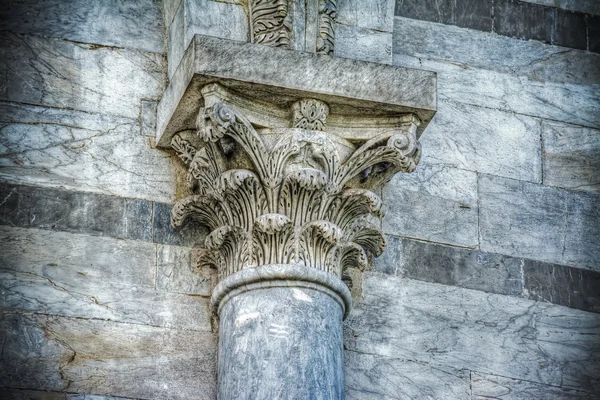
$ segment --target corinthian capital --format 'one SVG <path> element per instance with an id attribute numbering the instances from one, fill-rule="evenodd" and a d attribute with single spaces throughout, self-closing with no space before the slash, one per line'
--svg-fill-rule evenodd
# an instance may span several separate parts
<path id="1" fill-rule="evenodd" d="M 379 227 L 379 219 L 382 215 L 382 201 L 372 190 L 399 172 L 413 172 L 420 158 L 420 145 L 416 136 L 418 122 L 414 117 L 406 116 L 367 140 L 349 141 L 325 130 L 329 108 L 325 102 L 313 99 L 302 99 L 293 103 L 288 111 L 290 118 L 286 127 L 275 128 L 252 122 L 233 103 L 244 105 L 246 100 L 216 84 L 210 84 L 204 88 L 206 106 L 199 110 L 196 135 L 174 135 L 170 144 L 188 168 L 187 179 L 190 195 L 177 203 L 172 212 L 172 225 L 179 226 L 189 219 L 194 219 L 207 227 L 210 232 L 205 242 L 205 261 L 216 266 L 220 280 L 243 269 L 274 264 L 293 264 L 321 270 L 341 277 L 345 268 L 365 268 L 370 255 L 380 255 L 386 245 Z M 262 103 L 264 113 L 274 112 Z"/>

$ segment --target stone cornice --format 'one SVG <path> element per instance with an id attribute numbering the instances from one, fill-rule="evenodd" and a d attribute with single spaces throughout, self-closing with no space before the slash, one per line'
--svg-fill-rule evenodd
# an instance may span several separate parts
<path id="1" fill-rule="evenodd" d="M 290 103 L 306 98 L 321 100 L 330 106 L 329 127 L 346 127 L 346 120 L 368 130 L 375 126 L 369 118 L 375 118 L 381 128 L 381 123 L 385 118 L 392 119 L 411 114 L 419 120 L 417 135 L 421 134 L 436 112 L 436 74 L 432 72 L 295 51 L 279 48 L 196 35 L 187 50 L 159 104 L 157 119 L 157 143 L 159 147 L 170 148 L 172 136 L 177 132 L 196 128 L 196 118 L 204 100 L 201 91 L 207 84 L 215 82 L 244 96 L 249 104 L 267 102 L 275 106 L 273 115 L 263 115 L 281 120 L 278 115 L 288 113 Z"/>

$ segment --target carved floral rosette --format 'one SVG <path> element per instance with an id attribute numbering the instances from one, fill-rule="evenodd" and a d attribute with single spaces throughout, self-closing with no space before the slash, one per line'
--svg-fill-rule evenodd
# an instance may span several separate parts
<path id="1" fill-rule="evenodd" d="M 365 268 L 369 255 L 380 255 L 386 245 L 379 226 L 382 210 L 381 198 L 367 188 L 370 179 L 391 178 L 396 172 L 413 172 L 420 158 L 420 146 L 413 132 L 384 133 L 365 142 L 342 162 L 337 149 L 326 133 L 315 129 L 324 129 L 328 109 L 326 104 L 318 101 L 302 100 L 293 106 L 294 120 L 291 125 L 309 129 L 291 129 L 272 144 L 265 141 L 246 118 L 232 107 L 220 102 L 200 110 L 197 122 L 199 135 L 203 145 L 197 148 L 176 134 L 172 140 L 172 146 L 188 168 L 188 184 L 191 195 L 178 202 L 172 210 L 172 224 L 176 227 L 193 218 L 210 229 L 202 254 L 203 263 L 215 267 L 220 280 L 242 269 L 271 264 L 296 264 L 325 271 L 340 277 L 347 268 Z M 229 168 L 231 161 L 241 157 L 248 161 L 240 164 L 251 168 Z"/>

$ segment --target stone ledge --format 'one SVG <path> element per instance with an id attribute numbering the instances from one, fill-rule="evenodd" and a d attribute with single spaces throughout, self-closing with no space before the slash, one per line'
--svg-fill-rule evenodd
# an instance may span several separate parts
<path id="1" fill-rule="evenodd" d="M 187 50 L 159 104 L 157 120 L 157 142 L 159 146 L 169 148 L 171 136 L 180 131 L 195 128 L 195 119 L 202 104 L 201 87 L 209 83 L 217 82 L 256 101 L 268 101 L 276 105 L 284 106 L 305 97 L 323 100 L 329 104 L 332 114 L 347 115 L 397 116 L 404 113 L 414 113 L 421 121 L 419 133 L 423 131 L 436 112 L 436 73 L 427 71 L 293 51 L 253 44 L 196 35 Z"/>

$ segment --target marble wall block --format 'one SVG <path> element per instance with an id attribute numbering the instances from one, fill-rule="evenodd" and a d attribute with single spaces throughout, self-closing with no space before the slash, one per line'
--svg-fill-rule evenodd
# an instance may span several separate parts
<path id="1" fill-rule="evenodd" d="M 430 21 L 438 23 L 456 25 L 467 28 L 488 31 L 492 31 L 492 0 L 397 0 L 395 12 L 396 15 L 413 19 Z"/>
<path id="2" fill-rule="evenodd" d="M 494 293 L 516 296 L 523 296 L 523 265 L 526 261 L 522 259 L 493 253 L 488 253 L 477 250 L 460 248 L 396 237 L 388 235 L 386 238 L 388 245 L 383 255 L 374 259 L 373 271 L 402 276 L 409 278 L 423 281 L 484 291 Z"/>
<path id="3" fill-rule="evenodd" d="M 600 272 L 591 270 L 568 267 L 561 265 L 551 264 L 530 260 L 524 260 L 523 267 L 523 275 L 525 296 L 533 300 L 548 302 L 587 311 L 600 312 Z"/>
<path id="4" fill-rule="evenodd" d="M 345 346 L 349 350 L 387 357 L 441 365 L 458 370 L 464 369 L 593 393 L 600 393 L 600 349 L 599 314 L 507 296 L 366 272 L 363 278 L 363 302 L 355 305 L 353 313 L 345 322 Z"/>
<path id="5" fill-rule="evenodd" d="M 336 24 L 335 33 L 336 31 L 335 42 L 334 55 L 338 57 L 348 58 L 385 64 L 392 64 L 392 34 L 387 32 L 383 32 L 365 28 L 359 27 Z"/>
<path id="6" fill-rule="evenodd" d="M 596 84 L 578 83 L 558 83 L 551 81 L 542 81 L 534 76 L 530 78 L 526 76 L 510 73 L 497 72 L 493 70 L 477 68 L 453 60 L 420 58 L 420 57 L 394 51 L 393 64 L 438 72 L 438 95 L 441 103 L 446 100 L 482 107 L 591 127 L 600 127 L 600 86 Z M 438 113 L 443 114 L 441 104 Z"/>
<path id="7" fill-rule="evenodd" d="M 341 24 L 348 26 L 353 26 L 387 32 L 392 32 L 394 27 L 393 20 L 394 16 L 395 0 L 345 0 L 337 3 L 337 17 L 336 21 Z"/>
<path id="8" fill-rule="evenodd" d="M 452 369 L 406 359 L 390 358 L 377 355 L 346 351 L 344 364 L 346 385 L 346 399 L 351 400 L 406 399 L 457 399 L 471 400 L 470 393 L 469 371 Z"/>
<path id="9" fill-rule="evenodd" d="M 464 29 L 455 26 L 439 24 L 400 17 L 395 17 L 393 49 L 397 62 L 410 62 L 411 57 L 417 58 L 412 63 L 416 64 L 419 59 L 444 61 L 470 69 L 475 68 L 526 77 L 534 81 L 587 85 L 597 85 L 600 81 L 600 54 L 548 45 L 535 41 L 526 41 Z"/>
<path id="10" fill-rule="evenodd" d="M 249 31 L 247 11 L 245 6 L 241 4 L 232 4 L 228 2 L 217 2 L 210 0 L 183 0 L 179 4 L 167 29 L 168 33 L 168 70 L 169 78 L 173 77 L 186 50 L 190 44 L 195 34 L 210 36 L 246 42 L 249 38 Z"/>
<path id="11" fill-rule="evenodd" d="M 151 138 L 140 135 L 139 119 L 121 117 L 70 110 L 41 107 L 5 102 L 0 103 L 0 180 L 49 187 L 61 187 L 74 190 L 169 202 L 173 200 L 175 183 L 175 171 L 171 154 L 152 148 Z"/>
<path id="12" fill-rule="evenodd" d="M 145 399 L 157 398 L 182 399 L 215 399 L 216 345 L 213 333 L 171 329 L 98 320 L 52 316 L 11 313 L 2 313 L 0 320 L 0 336 L 5 349 L 0 358 L 0 385 L 6 387 L 68 392 Z"/>
<path id="13" fill-rule="evenodd" d="M 3 200 L 0 204 L 0 224 L 21 227 L 30 227 L 42 229 L 62 231 L 100 236 L 108 236 L 117 238 L 150 241 L 152 234 L 151 228 L 152 210 L 152 203 L 146 201 L 78 192 L 74 192 L 51 188 L 42 188 L 31 186 L 12 185 L 3 183 L 0 186 L 0 196 Z"/>
<path id="14" fill-rule="evenodd" d="M 543 121 L 542 126 L 542 133 L 543 181 L 545 185 L 561 187 L 569 189 L 586 191 L 591 193 L 600 194 L 600 130 L 591 129 L 548 121 Z"/>
<path id="15" fill-rule="evenodd" d="M 562 388 L 554 386 L 543 385 L 523 380 L 515 379 L 492 375 L 473 372 L 471 376 L 472 400 L 499 399 L 507 400 L 528 399 L 561 400 L 590 400 L 599 399 L 600 395 L 596 395 L 575 390 Z"/>
<path id="16" fill-rule="evenodd" d="M 510 0 L 497 0 L 494 4 L 494 31 L 501 35 L 528 40 L 537 40 L 552 44 L 553 35 L 555 27 L 555 11 L 551 8 L 538 6 L 533 4 Z"/>
<path id="17" fill-rule="evenodd" d="M 478 245 L 477 178 L 475 173 L 439 165 L 432 165 L 421 163 L 415 172 L 408 174 L 398 174 L 384 187 L 383 198 L 386 209 L 386 213 L 383 219 L 383 231 L 389 234 L 451 244 L 468 247 Z"/>
<path id="18" fill-rule="evenodd" d="M 207 298 L 155 291 L 155 270 L 165 270 L 164 259 L 156 259 L 156 245 L 142 242 L 21 228 L 0 227 L 0 309 L 68 316 L 80 318 L 91 318 L 172 328 L 202 331 L 210 331 L 210 315 Z M 177 268 L 187 268 L 184 264 Z"/>
<path id="19" fill-rule="evenodd" d="M 155 0 L 137 0 L 133 2 L 122 0 L 91 1 L 85 0 L 7 0 L 0 10 L 0 19 L 3 23 L 3 30 L 17 33 L 71 40 L 77 42 L 132 49 L 151 52 L 164 53 L 164 48 L 162 8 L 160 2 Z"/>
<path id="20" fill-rule="evenodd" d="M 479 204 L 480 242 L 481 250 L 599 271 L 598 261 L 600 257 L 600 197 L 581 192 L 570 191 L 542 186 L 525 182 L 485 175 L 479 177 Z"/>
<path id="21" fill-rule="evenodd" d="M 447 101 L 440 101 L 438 112 L 420 139 L 423 149 L 422 163 L 456 167 L 462 170 L 480 172 L 534 182 L 541 182 L 541 152 L 539 120 L 526 116 Z"/>
<path id="22" fill-rule="evenodd" d="M 553 7 L 557 7 L 568 10 L 596 15 L 600 15 L 600 4 L 595 0 L 522 0 L 522 1 L 530 3 Z"/>
<path id="23" fill-rule="evenodd" d="M 165 73 L 166 65 L 163 56 L 159 54 L 76 43 L 63 40 L 13 34 L 4 32 L 0 37 L 0 56 L 5 66 L 4 72 L 0 77 L 0 99 L 18 102 L 107 114 L 135 119 L 139 117 L 141 99 L 156 99 L 160 97 L 166 85 Z"/>

